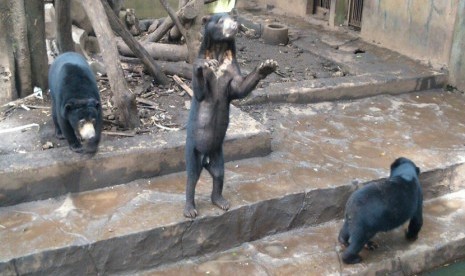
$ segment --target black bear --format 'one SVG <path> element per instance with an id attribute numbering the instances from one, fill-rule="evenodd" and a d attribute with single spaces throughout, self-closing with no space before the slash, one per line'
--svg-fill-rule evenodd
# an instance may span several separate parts
<path id="1" fill-rule="evenodd" d="M 419 180 L 420 169 L 409 159 L 401 157 L 397 159 L 392 163 L 390 176 L 386 181 L 379 183 L 371 183 L 356 191 L 350 196 L 347 202 L 345 212 L 345 220 L 342 228 L 339 234 L 338 240 L 347 247 L 342 256 L 342 260 L 348 264 L 352 264 L 360 262 L 361 258 L 358 254 L 365 245 L 371 246 L 375 243 L 369 240 L 378 232 L 391 230 L 400 226 L 407 221 L 410 220 L 406 235 L 407 240 L 415 240 L 423 224 L 422 211 L 423 198 L 422 191 Z"/>
<path id="2" fill-rule="evenodd" d="M 229 123 L 229 116 L 230 102 L 235 99 L 244 98 L 255 88 L 259 81 L 276 70 L 278 65 L 274 60 L 268 60 L 261 64 L 249 74 L 243 78 L 236 57 L 235 36 L 238 30 L 238 23 L 227 14 L 216 14 L 216 15 L 204 17 L 203 21 L 205 26 L 203 39 L 200 48 L 198 57 L 193 66 L 193 86 L 194 96 L 192 100 L 187 127 L 186 152 L 185 152 L 187 176 L 186 195 L 186 203 L 183 216 L 194 218 L 197 214 L 194 201 L 196 185 L 203 167 L 209 172 L 213 179 L 213 189 L 211 195 L 212 203 L 224 210 L 229 209 L 229 202 L 222 196 L 224 173 L 223 142 Z"/>
<path id="3" fill-rule="evenodd" d="M 86 60 L 79 54 L 72 52 L 67 52 L 57 57 L 51 66 L 49 72 L 49 85 L 52 98 L 52 115 L 55 128 L 55 135 L 60 139 L 67 139 L 70 149 L 76 152 L 83 153 L 94 153 L 97 151 L 102 129 L 102 113 L 99 92 L 95 78 Z"/>

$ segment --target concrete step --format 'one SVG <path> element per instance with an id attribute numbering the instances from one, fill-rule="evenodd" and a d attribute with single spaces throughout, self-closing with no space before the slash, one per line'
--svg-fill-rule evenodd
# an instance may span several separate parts
<path id="1" fill-rule="evenodd" d="M 30 145 L 22 152 L 10 152 L 0 155 L 0 206 L 17 204 L 23 202 L 51 198 L 71 192 L 75 193 L 129 182 L 136 179 L 158 176 L 185 170 L 184 162 L 185 130 L 144 135 L 123 139 L 107 141 L 103 140 L 96 155 L 90 156 L 77 154 L 64 147 L 43 151 L 35 146 L 40 140 L 40 136 L 53 135 L 52 125 L 45 125 L 38 131 L 17 132 L 3 136 L 7 140 L 15 141 L 22 140 L 24 145 Z M 231 112 L 231 120 L 224 146 L 226 160 L 233 160 L 268 155 L 271 150 L 271 137 L 269 132 L 262 126 L 239 109 L 232 107 Z M 28 124 L 23 120 L 17 122 L 1 121 L 0 125 L 11 127 Z M 11 147 L 11 143 L 5 141 L 1 144 Z"/>
<path id="2" fill-rule="evenodd" d="M 372 251 L 363 249 L 360 254 L 363 259 L 362 263 L 354 265 L 347 265 L 342 262 L 341 255 L 344 249 L 336 240 L 343 221 L 333 221 L 314 227 L 306 227 L 280 234 L 274 235 L 252 242 L 247 243 L 227 251 L 199 258 L 185 260 L 175 264 L 148 271 L 129 274 L 144 276 L 167 275 L 414 275 L 457 259 L 465 257 L 465 233 L 463 229 L 463 223 L 465 219 L 465 190 L 464 190 L 424 202 L 424 224 L 418 239 L 414 242 L 405 241 L 404 234 L 407 224 L 390 232 L 378 233 L 373 240 L 378 243 L 380 247 Z"/>
<path id="3" fill-rule="evenodd" d="M 256 106 L 247 111 L 272 131 L 272 152 L 269 156 L 226 163 L 224 196 L 231 201 L 231 209 L 225 213 L 210 204 L 211 180 L 207 174 L 203 174 L 197 186 L 196 201 L 200 216 L 194 220 L 186 220 L 182 215 L 184 200 L 185 173 L 177 173 L 150 179 L 140 179 L 129 183 L 52 199 L 26 203 L 0 208 L 0 270 L 22 274 L 67 274 L 120 273 L 151 268 L 188 258 L 229 249 L 244 243 L 298 227 L 315 226 L 341 217 L 347 196 L 358 186 L 369 181 L 380 181 L 388 175 L 389 164 L 398 156 L 410 157 L 422 170 L 421 179 L 426 200 L 465 188 L 465 152 L 464 95 L 431 91 L 394 97 L 381 96 L 350 102 L 325 103 L 308 105 L 285 104 Z"/>

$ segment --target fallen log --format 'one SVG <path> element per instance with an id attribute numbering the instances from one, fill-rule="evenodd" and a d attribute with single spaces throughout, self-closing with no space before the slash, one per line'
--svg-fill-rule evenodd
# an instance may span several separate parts
<path id="1" fill-rule="evenodd" d="M 158 64 L 163 72 L 168 75 L 177 75 L 185 79 L 192 79 L 192 65 L 186 62 L 182 61 L 176 62 L 162 61 L 158 61 Z M 142 63 L 140 59 L 132 57 L 121 56 L 120 59 L 123 62 L 134 64 L 140 64 Z"/>
<path id="2" fill-rule="evenodd" d="M 188 51 L 186 45 L 180 45 L 157 43 L 145 43 L 144 46 L 145 50 L 149 53 L 151 57 L 157 60 L 170 61 L 186 61 L 188 57 Z M 135 55 L 131 50 L 122 40 L 117 38 L 117 44 L 119 52 L 124 56 L 134 57 Z"/>
<path id="3" fill-rule="evenodd" d="M 138 42 L 125 27 L 121 22 L 116 16 L 107 1 L 108 0 L 103 0 L 102 3 L 112 28 L 117 34 L 121 36 L 126 45 L 135 55 L 141 59 L 147 69 L 157 82 L 164 85 L 169 82 L 168 78 L 163 73 L 158 65 L 154 61 L 150 56 L 150 55 Z"/>
<path id="4" fill-rule="evenodd" d="M 184 62 L 161 62 L 160 64 L 164 72 L 169 75 L 177 75 L 183 78 L 192 80 L 192 65 L 188 63 Z"/>

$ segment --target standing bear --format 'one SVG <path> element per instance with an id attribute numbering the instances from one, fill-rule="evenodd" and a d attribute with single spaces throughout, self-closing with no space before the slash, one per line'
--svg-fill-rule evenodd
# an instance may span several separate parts
<path id="1" fill-rule="evenodd" d="M 195 188 L 203 168 L 209 172 L 213 179 L 213 189 L 211 195 L 212 203 L 224 210 L 229 209 L 229 202 L 222 196 L 224 172 L 223 142 L 228 127 L 230 103 L 232 100 L 246 97 L 256 86 L 258 82 L 276 70 L 278 65 L 274 60 L 268 60 L 261 64 L 249 74 L 243 78 L 236 57 L 235 36 L 238 30 L 238 23 L 227 14 L 216 14 L 216 15 L 204 17 L 203 22 L 205 26 L 203 39 L 200 48 L 198 57 L 193 66 L 193 86 L 194 96 L 192 100 L 187 127 L 186 152 L 185 152 L 187 176 L 186 193 L 186 203 L 183 215 L 192 219 L 198 215 L 195 206 Z"/>
<path id="2" fill-rule="evenodd" d="M 97 151 L 102 129 L 102 113 L 99 92 L 95 78 L 92 71 L 84 58 L 79 54 L 72 52 L 67 52 L 57 57 L 51 66 L 49 72 L 49 84 L 52 101 L 52 115 L 55 128 L 55 135 L 60 139 L 67 139 L 70 149 L 79 153 L 94 153 Z"/>
<path id="3" fill-rule="evenodd" d="M 371 183 L 356 191 L 350 196 L 347 202 L 345 212 L 345 220 L 342 228 L 339 234 L 339 242 L 347 247 L 342 256 L 342 260 L 348 264 L 352 264 L 360 262 L 361 258 L 358 254 L 365 245 L 371 247 L 376 244 L 369 240 L 378 232 L 391 230 L 400 226 L 410 219 L 406 235 L 407 240 L 416 240 L 423 223 L 422 210 L 423 200 L 422 191 L 419 180 L 420 169 L 410 160 L 402 157 L 397 159 L 392 163 L 390 176 L 387 180 L 380 183 Z"/>

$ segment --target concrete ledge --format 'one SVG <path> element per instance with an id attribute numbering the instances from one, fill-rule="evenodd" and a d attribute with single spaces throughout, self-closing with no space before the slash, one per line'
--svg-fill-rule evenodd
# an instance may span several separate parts
<path id="1" fill-rule="evenodd" d="M 355 187 L 350 184 L 329 188 L 317 189 L 285 195 L 247 204 L 239 204 L 232 209 L 219 215 L 216 211 L 207 212 L 195 220 L 175 219 L 171 222 L 148 222 L 136 229 L 124 227 L 107 232 L 108 226 L 103 227 L 97 236 L 93 237 L 88 236 L 83 239 L 78 236 L 72 237 L 72 241 L 55 244 L 53 247 L 42 244 L 36 247 L 26 246 L 23 252 L 11 253 L 7 250 L 0 254 L 0 267 L 21 274 L 65 274 L 71 272 L 82 274 L 108 274 L 143 270 L 197 256 L 229 249 L 244 243 L 303 226 L 315 226 L 332 220 L 341 218 L 346 200 Z M 438 168 L 421 174 L 421 179 L 426 197 L 440 195 L 446 192 L 463 189 L 465 164 L 456 164 L 443 168 Z M 54 241 L 63 241 L 68 233 L 58 232 Z M 159 202 L 166 200 L 166 194 L 157 199 L 151 199 Z M 115 213 L 115 217 L 124 210 Z M 148 201 L 149 206 L 155 204 Z M 154 223 L 158 226 L 149 226 Z"/>
<path id="2" fill-rule="evenodd" d="M 404 230 L 407 226 L 400 227 L 393 231 L 377 234 L 373 239 L 380 247 L 372 251 L 364 249 L 360 252 L 363 260 L 360 264 L 352 265 L 343 264 L 340 258 L 343 249 L 336 240 L 343 221 L 334 221 L 314 227 L 301 228 L 293 231 L 264 238 L 218 254 L 187 260 L 168 266 L 149 271 L 139 272 L 138 275 L 203 275 L 207 274 L 220 275 L 269 275 L 271 270 L 273 275 L 414 275 L 455 260 L 465 258 L 465 236 L 463 232 L 463 221 L 465 217 L 465 212 L 462 207 L 465 203 L 465 189 L 461 191 L 425 202 L 424 224 L 417 240 L 413 242 L 406 241 L 404 237 Z"/>
<path id="3" fill-rule="evenodd" d="M 386 73 L 384 74 L 379 74 L 343 77 L 337 78 L 319 79 L 289 83 L 281 83 L 273 84 L 263 89 L 257 89 L 253 91 L 249 97 L 238 103 L 244 105 L 259 104 L 268 102 L 279 103 L 315 103 L 319 102 L 356 99 L 384 94 L 396 95 L 411 92 L 442 88 L 447 84 L 447 74 L 438 73 L 424 76 L 411 76 L 407 77 Z"/>
<path id="4" fill-rule="evenodd" d="M 136 179 L 157 176 L 185 170 L 184 157 L 185 131 L 179 131 L 152 135 L 145 135 L 114 141 L 103 142 L 97 154 L 93 157 L 81 155 L 70 151 L 67 147 L 29 153 L 0 155 L 0 206 L 13 205 L 21 202 L 45 199 L 58 196 L 70 192 L 80 192 L 129 182 Z M 227 161 L 266 155 L 271 152 L 271 137 L 269 132 L 257 122 L 236 108 L 232 107 L 230 125 L 225 142 L 225 157 Z"/>

